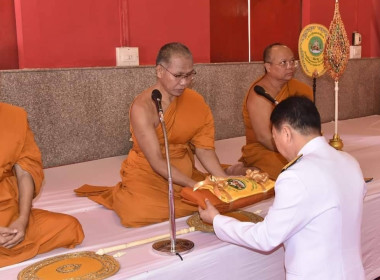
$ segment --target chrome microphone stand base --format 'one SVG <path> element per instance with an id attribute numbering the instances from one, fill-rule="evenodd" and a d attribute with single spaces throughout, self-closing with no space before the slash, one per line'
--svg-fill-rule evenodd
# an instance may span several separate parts
<path id="1" fill-rule="evenodd" d="M 159 241 L 153 244 L 152 247 L 155 252 L 162 255 L 170 255 L 185 254 L 189 252 L 194 248 L 194 244 L 192 241 L 185 239 L 178 239 L 178 237 L 175 241 L 175 248 L 172 248 L 172 242 L 169 238 L 169 240 L 165 240 Z"/>

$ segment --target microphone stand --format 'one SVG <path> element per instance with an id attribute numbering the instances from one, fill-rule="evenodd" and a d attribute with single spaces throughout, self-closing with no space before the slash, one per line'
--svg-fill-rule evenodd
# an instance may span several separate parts
<path id="1" fill-rule="evenodd" d="M 172 180 L 170 159 L 169 152 L 168 140 L 166 131 L 166 127 L 163 113 L 162 108 L 160 105 L 161 100 L 159 98 L 157 101 L 159 118 L 161 123 L 164 137 L 166 158 L 167 163 L 168 179 L 168 185 L 169 189 L 168 193 L 169 201 L 169 213 L 170 221 L 169 219 L 170 227 L 170 240 L 164 240 L 156 242 L 152 246 L 155 251 L 160 254 L 168 255 L 178 255 L 182 261 L 182 256 L 178 253 L 185 253 L 189 252 L 193 249 L 194 245 L 192 241 L 184 239 L 177 239 L 176 236 L 175 211 L 174 201 L 173 186 Z"/>

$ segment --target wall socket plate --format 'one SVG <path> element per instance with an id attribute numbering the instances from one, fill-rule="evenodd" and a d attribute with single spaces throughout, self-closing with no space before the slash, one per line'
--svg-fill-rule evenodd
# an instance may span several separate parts
<path id="1" fill-rule="evenodd" d="M 134 66 L 139 65 L 139 56 L 138 47 L 119 47 L 117 48 L 116 49 L 116 66 Z"/>
<path id="2" fill-rule="evenodd" d="M 361 53 L 362 47 L 360 46 L 350 46 L 350 59 L 357 58 L 361 58 Z"/>

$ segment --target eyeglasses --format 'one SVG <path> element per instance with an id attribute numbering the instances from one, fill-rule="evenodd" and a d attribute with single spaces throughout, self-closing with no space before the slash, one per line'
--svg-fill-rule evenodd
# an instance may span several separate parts
<path id="1" fill-rule="evenodd" d="M 196 72 L 195 70 L 190 71 L 189 73 L 183 74 L 175 74 L 171 72 L 165 67 L 161 64 L 158 64 L 163 68 L 175 78 L 175 79 L 179 81 L 183 79 L 188 80 L 188 79 L 193 80 L 195 78 Z"/>
<path id="2" fill-rule="evenodd" d="M 286 61 L 286 60 L 279 62 L 281 63 L 274 64 L 276 63 L 267 62 L 265 62 L 273 65 L 277 65 L 281 67 L 282 68 L 297 68 L 299 64 L 298 61 L 293 59 L 293 60 Z"/>

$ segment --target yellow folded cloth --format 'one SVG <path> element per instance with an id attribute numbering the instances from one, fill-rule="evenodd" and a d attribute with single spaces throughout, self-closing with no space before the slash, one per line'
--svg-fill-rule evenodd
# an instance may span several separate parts
<path id="1" fill-rule="evenodd" d="M 226 177 L 215 177 L 211 175 L 206 178 L 205 180 L 198 183 L 194 186 L 194 191 L 201 189 L 206 189 L 213 193 L 217 197 L 223 202 L 228 203 L 246 197 L 266 192 L 274 187 L 274 181 L 268 178 L 268 173 L 263 173 L 257 170 L 248 170 L 246 176 Z"/>

